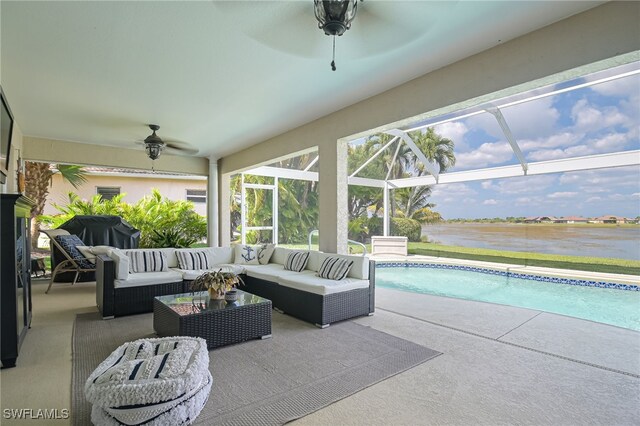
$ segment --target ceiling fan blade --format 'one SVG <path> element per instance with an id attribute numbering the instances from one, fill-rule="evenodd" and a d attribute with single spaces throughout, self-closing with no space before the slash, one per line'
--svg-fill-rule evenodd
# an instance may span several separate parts
<path id="1" fill-rule="evenodd" d="M 214 3 L 222 13 L 227 14 L 232 21 L 237 22 L 237 26 L 242 32 L 255 41 L 269 48 L 291 55 L 303 57 L 316 57 L 326 37 L 318 27 L 313 8 L 313 3 L 309 1 L 272 1 L 240 2 L 218 2 Z"/>
<path id="2" fill-rule="evenodd" d="M 198 154 L 199 150 L 190 144 L 186 142 L 173 139 L 164 139 L 166 150 L 170 150 L 184 154 L 193 155 Z"/>
<path id="3" fill-rule="evenodd" d="M 375 55 L 402 47 L 424 36 L 437 21 L 436 6 L 432 9 L 431 5 L 437 2 L 412 2 L 400 1 L 398 2 L 367 2 L 360 5 L 355 19 L 352 24 L 352 28 L 336 41 L 340 45 L 344 45 L 345 55 L 355 58 L 360 58 Z"/>
<path id="4" fill-rule="evenodd" d="M 165 147 L 164 151 L 170 154 L 181 155 L 195 155 L 199 153 L 199 150 L 195 148 L 191 147 L 182 147 L 167 143 Z"/>

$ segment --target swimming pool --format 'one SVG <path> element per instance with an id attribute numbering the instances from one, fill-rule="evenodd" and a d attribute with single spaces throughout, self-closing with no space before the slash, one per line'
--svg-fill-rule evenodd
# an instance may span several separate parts
<path id="1" fill-rule="evenodd" d="M 618 284 L 533 276 L 481 268 L 433 264 L 404 263 L 378 263 L 376 267 L 376 286 L 420 293 L 494 303 L 527 308 L 585 319 L 635 330 L 640 330 L 640 293 L 635 286 Z"/>

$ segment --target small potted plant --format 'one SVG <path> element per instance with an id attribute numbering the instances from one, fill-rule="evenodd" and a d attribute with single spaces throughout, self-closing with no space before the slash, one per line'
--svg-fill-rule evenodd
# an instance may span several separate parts
<path id="1" fill-rule="evenodd" d="M 198 291 L 208 291 L 211 299 L 221 300 L 225 298 L 225 294 L 231 291 L 238 285 L 242 284 L 241 278 L 236 274 L 232 272 L 223 272 L 222 269 L 216 271 L 209 271 L 202 274 L 195 279 L 191 284 L 191 290 L 195 292 Z"/>

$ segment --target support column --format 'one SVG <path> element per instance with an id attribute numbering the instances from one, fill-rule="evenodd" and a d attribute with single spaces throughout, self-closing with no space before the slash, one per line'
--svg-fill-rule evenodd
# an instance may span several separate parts
<path id="1" fill-rule="evenodd" d="M 231 240 L 231 218 L 230 214 L 231 210 L 231 193 L 230 189 L 231 179 L 231 174 L 224 174 L 220 176 L 218 201 L 219 209 L 218 215 L 219 225 L 219 245 L 222 247 L 226 247 L 230 246 Z"/>
<path id="2" fill-rule="evenodd" d="M 348 195 L 347 170 L 347 141 L 327 141 L 318 146 L 319 160 L 319 250 L 325 252 L 347 254 L 348 224 L 348 209 L 347 205 Z"/>
<path id="3" fill-rule="evenodd" d="M 218 176 L 218 171 L 217 158 L 209 157 L 209 169 L 207 193 L 207 220 L 208 246 L 219 246 L 219 215 Z"/>
<path id="4" fill-rule="evenodd" d="M 390 194 L 389 185 L 387 181 L 384 182 L 383 195 L 383 236 L 388 236 L 390 229 L 389 224 L 390 226 L 390 201 L 389 196 Z"/>

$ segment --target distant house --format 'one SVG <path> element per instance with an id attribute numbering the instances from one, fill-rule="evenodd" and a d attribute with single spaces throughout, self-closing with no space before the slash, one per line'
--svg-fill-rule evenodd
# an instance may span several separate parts
<path id="1" fill-rule="evenodd" d="M 556 219 L 555 223 L 579 224 L 585 224 L 589 222 L 589 219 L 587 218 L 582 217 L 578 216 L 566 216 L 568 217 L 563 217 Z"/>
<path id="2" fill-rule="evenodd" d="M 527 217 L 522 221 L 525 223 L 539 223 L 539 217 L 535 216 L 537 217 Z"/>
<path id="3" fill-rule="evenodd" d="M 528 217 L 523 220 L 524 223 L 556 223 L 558 219 L 552 216 L 537 216 L 535 217 Z"/>
<path id="4" fill-rule="evenodd" d="M 207 179 L 203 176 L 184 175 L 173 173 L 157 172 L 153 173 L 141 170 L 107 168 L 97 167 L 85 167 L 87 181 L 77 189 L 67 182 L 62 180 L 59 174 L 53 174 L 52 182 L 44 212 L 46 214 L 55 214 L 60 213 L 51 205 L 54 203 L 63 205 L 68 202 L 68 193 L 73 192 L 79 195 L 82 199 L 91 199 L 94 195 L 99 194 L 105 199 L 109 199 L 121 193 L 125 193 L 123 200 L 129 203 L 135 203 L 146 195 L 150 195 L 153 188 L 158 189 L 161 194 L 172 200 L 187 200 L 193 202 L 195 211 L 205 217 L 207 213 Z"/>
<path id="5" fill-rule="evenodd" d="M 628 218 L 623 217 L 614 215 L 605 215 L 593 219 L 591 222 L 594 223 L 603 223 L 618 224 L 633 223 L 636 221 L 635 220 Z"/>

